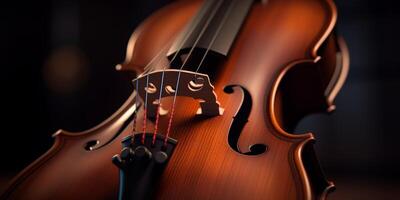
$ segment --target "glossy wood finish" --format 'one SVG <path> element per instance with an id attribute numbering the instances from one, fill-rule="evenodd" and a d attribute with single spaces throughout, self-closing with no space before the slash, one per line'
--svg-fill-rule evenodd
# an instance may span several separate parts
<path id="1" fill-rule="evenodd" d="M 210 118 L 196 117 L 197 102 L 189 98 L 178 98 L 171 136 L 178 140 L 178 145 L 154 192 L 158 199 L 323 199 L 334 184 L 325 181 L 321 172 L 303 164 L 304 150 L 314 139 L 313 134 L 309 133 L 295 135 L 288 132 L 300 118 L 309 113 L 332 109 L 333 104 L 332 93 L 338 89 L 332 89 L 325 93 L 327 87 L 340 88 L 348 68 L 346 61 L 336 59 L 336 55 L 344 47 L 339 45 L 332 33 L 336 18 L 336 9 L 332 1 L 315 0 L 293 1 L 269 0 L 267 4 L 258 3 L 254 5 L 226 61 L 219 68 L 214 84 L 218 99 L 225 111 L 223 115 Z M 120 139 L 131 133 L 132 127 L 126 125 L 135 108 L 134 93 L 116 114 L 97 127 L 81 133 L 69 133 L 61 130 L 55 134 L 55 143 L 49 151 L 19 174 L 12 182 L 2 199 L 112 199 L 117 197 L 118 170 L 111 162 L 111 157 L 120 151 Z M 120 70 L 131 70 L 141 73 L 145 65 L 162 49 L 171 42 L 199 7 L 202 1 L 179 1 L 159 11 L 143 23 L 133 34 L 128 46 L 126 62 L 116 68 Z M 238 143 L 239 149 L 246 151 L 250 144 L 261 143 L 268 145 L 268 151 L 262 155 L 250 156 L 237 153 L 228 144 L 228 132 L 232 120 L 242 103 L 243 93 L 239 87 L 235 87 L 234 93 L 228 94 L 222 90 L 228 85 L 239 85 L 250 92 L 252 100 L 252 108 L 249 118 Z M 99 144 L 95 146 L 95 150 L 88 151 L 83 148 L 90 140 L 99 140 Z M 160 132 L 165 134 L 168 117 L 163 115 L 160 120 Z M 161 69 L 169 62 L 163 57 L 154 67 Z M 164 108 L 168 109 L 171 102 L 168 98 L 162 101 Z M 139 109 L 138 122 L 143 121 L 143 110 Z M 153 130 L 152 121 L 148 121 L 148 132 Z M 346 50 L 341 56 L 347 58 Z M 120 129 L 124 130 L 116 136 Z"/>

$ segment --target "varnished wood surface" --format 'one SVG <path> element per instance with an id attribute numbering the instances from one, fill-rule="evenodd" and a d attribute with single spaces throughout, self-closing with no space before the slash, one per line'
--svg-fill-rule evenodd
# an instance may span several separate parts
<path id="1" fill-rule="evenodd" d="M 328 66 L 323 72 L 326 76 L 323 81 L 328 83 L 333 73 L 332 63 L 317 65 L 325 57 L 319 58 L 316 51 L 331 33 L 336 19 L 336 11 L 332 2 L 319 0 L 291 1 L 270 0 L 267 5 L 259 3 L 254 5 L 226 61 L 219 68 L 214 84 L 221 106 L 225 108 L 224 115 L 211 118 L 196 117 L 195 113 L 199 104 L 191 98 L 178 98 L 171 136 L 178 140 L 178 145 L 154 192 L 159 199 L 309 199 L 324 198 L 326 193 L 322 195 L 315 190 L 309 178 L 311 172 L 306 171 L 302 159 L 303 147 L 314 139 L 311 133 L 295 135 L 286 132 L 283 122 L 292 115 L 300 115 L 293 111 L 283 109 L 287 102 L 284 98 L 294 90 L 281 90 L 280 84 L 287 73 L 301 65 L 314 69 Z M 132 113 L 133 95 L 118 112 L 106 122 L 91 130 L 77 135 L 63 131 L 56 134 L 53 148 L 17 176 L 2 198 L 17 199 L 113 199 L 117 197 L 118 170 L 111 162 L 111 157 L 120 151 L 120 139 L 131 133 L 132 127 L 128 126 L 121 134 L 104 147 L 91 151 L 84 150 L 86 142 L 95 139 L 100 140 L 100 146 L 109 140 L 111 135 L 115 135 Z M 182 1 L 165 8 L 152 16 L 134 33 L 128 46 L 127 60 L 118 69 L 142 71 L 144 66 L 178 33 L 200 5 L 202 1 Z M 252 109 L 247 123 L 241 135 L 238 146 L 245 152 L 250 144 L 261 143 L 268 145 L 268 151 L 262 155 L 250 156 L 237 153 L 229 147 L 227 140 L 230 124 L 242 102 L 242 92 L 236 87 L 233 94 L 226 94 L 222 89 L 228 85 L 239 85 L 248 90 L 252 98 Z M 168 116 L 160 118 L 160 132 L 165 134 Z M 314 107 L 328 107 L 327 102 L 315 101 L 310 104 L 321 104 Z M 165 57 L 155 68 L 163 68 L 168 62 Z M 167 110 L 170 105 L 170 98 L 162 101 Z M 323 51 L 328 58 L 337 52 Z M 138 113 L 138 122 L 142 122 L 143 110 Z M 316 88 L 300 88 L 310 91 L 321 92 Z M 148 121 L 148 130 L 153 131 L 152 122 Z M 316 78 L 304 76 L 304 80 Z"/>

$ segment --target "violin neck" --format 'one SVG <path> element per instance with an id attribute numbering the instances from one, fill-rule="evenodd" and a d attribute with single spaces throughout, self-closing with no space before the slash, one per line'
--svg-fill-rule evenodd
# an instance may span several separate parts
<path id="1" fill-rule="evenodd" d="M 223 57 L 228 55 L 230 49 L 254 1 L 255 0 L 206 0 L 195 16 L 177 37 L 167 54 L 170 60 L 178 51 L 178 57 L 187 54 L 194 46 L 194 51 L 202 51 L 200 55 L 204 53 L 204 50 L 209 51 L 211 53 L 218 54 Z M 172 65 L 178 65 L 181 63 L 172 63 Z M 191 52 L 195 55 L 196 55 L 196 52 Z M 175 60 L 179 62 L 179 58 Z"/>

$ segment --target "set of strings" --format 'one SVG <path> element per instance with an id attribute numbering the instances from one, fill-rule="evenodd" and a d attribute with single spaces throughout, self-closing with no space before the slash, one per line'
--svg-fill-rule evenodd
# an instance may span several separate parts
<path id="1" fill-rule="evenodd" d="M 212 11 L 204 26 L 199 34 L 196 39 L 189 52 L 181 65 L 179 69 L 177 80 L 175 86 L 175 91 L 169 117 L 167 129 L 164 140 L 164 145 L 166 145 L 170 134 L 173 120 L 175 112 L 176 100 L 178 95 L 181 72 L 187 63 L 198 43 L 217 12 L 219 8 L 222 4 L 223 0 L 218 2 L 218 3 Z M 143 110 L 144 114 L 143 115 L 142 136 L 141 141 L 144 145 L 146 137 L 147 116 L 148 94 L 147 89 L 149 86 L 149 80 L 150 74 L 155 68 L 153 63 L 160 60 L 164 56 L 163 53 L 170 46 L 169 42 L 145 67 L 143 73 L 138 76 L 138 78 L 141 77 L 146 76 L 146 84 Z M 158 135 L 158 130 L 162 97 L 164 84 L 165 70 L 167 69 L 167 65 L 162 69 L 161 82 L 159 89 L 159 97 L 157 101 L 157 105 L 155 122 L 152 140 L 152 144 L 155 144 L 157 133 Z M 213 36 L 195 71 L 197 73 L 200 69 L 204 62 L 206 57 L 220 32 L 223 25 L 230 13 L 233 6 L 231 3 L 228 9 Z M 183 46 L 189 37 L 194 31 L 195 27 L 193 26 L 187 33 L 179 45 L 178 50 L 174 54 L 172 58 L 169 62 L 169 67 L 173 62 L 178 56 Z M 133 120 L 133 135 L 136 131 L 137 122 L 137 115 L 138 109 L 136 109 L 134 114 L 135 116 Z M 135 87 L 136 87 L 136 91 L 139 91 L 139 82 L 137 79 Z M 135 99 L 137 106 L 139 102 L 138 94 Z"/>

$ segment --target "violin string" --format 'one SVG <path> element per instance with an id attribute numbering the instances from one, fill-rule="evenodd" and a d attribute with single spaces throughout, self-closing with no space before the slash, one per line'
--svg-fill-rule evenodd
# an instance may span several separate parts
<path id="1" fill-rule="evenodd" d="M 137 79 L 136 84 L 136 93 L 137 93 L 135 97 L 135 102 L 136 108 L 135 108 L 133 121 L 132 128 L 132 138 L 134 138 L 134 135 L 137 130 L 137 116 L 138 112 L 139 98 L 139 83 L 138 79 Z M 165 46 L 157 55 L 153 57 L 150 61 L 144 68 L 144 70 L 141 74 L 137 75 L 137 78 L 138 78 L 142 76 L 151 70 L 152 66 L 151 64 L 158 58 L 159 58 L 161 54 L 165 48 Z"/>
<path id="2" fill-rule="evenodd" d="M 209 25 L 222 4 L 223 0 L 220 0 L 213 10 L 210 17 L 207 20 L 205 26 L 204 26 L 196 39 L 195 43 L 194 43 L 185 59 L 180 68 L 175 86 L 175 94 L 174 94 L 172 106 L 169 120 L 168 121 L 168 125 L 167 129 L 166 136 L 164 139 L 164 146 L 166 145 L 169 137 L 172 125 L 172 123 L 174 115 L 176 102 L 176 98 L 179 90 L 179 85 L 180 81 L 181 71 L 184 67 L 188 61 L 194 50 L 197 44 L 200 40 L 206 30 Z"/>
<path id="3" fill-rule="evenodd" d="M 217 29 L 213 37 L 208 46 L 205 53 L 204 54 L 199 64 L 198 65 L 196 70 L 195 73 L 199 73 L 198 72 L 202 66 L 203 63 L 211 48 L 220 32 L 228 17 L 232 10 L 234 3 L 231 3 L 228 8 L 228 9 L 224 15 L 223 19 L 222 19 L 220 24 L 219 24 Z"/>
<path id="4" fill-rule="evenodd" d="M 159 95 L 156 115 L 155 128 L 154 128 L 152 144 L 154 145 L 156 138 L 156 137 L 158 130 L 159 121 L 161 105 L 163 91 L 164 83 L 165 71 L 167 67 L 166 65 L 162 71 L 160 90 Z M 195 30 L 195 26 L 193 26 L 186 34 L 183 39 L 179 45 L 178 49 L 174 54 L 174 55 L 170 61 L 169 64 L 170 66 L 177 57 L 182 49 L 183 46 L 189 38 L 189 37 L 193 32 Z"/>
<path id="5" fill-rule="evenodd" d="M 171 45 L 172 44 L 168 43 L 158 52 L 158 54 L 152 58 L 148 64 L 144 67 L 144 71 L 140 74 L 137 76 L 136 87 L 137 95 L 135 99 L 136 99 L 136 105 L 139 105 L 139 97 L 138 99 L 139 91 L 139 83 L 138 78 L 140 77 L 147 76 L 146 79 L 146 85 L 148 88 L 149 77 L 151 72 L 155 69 L 156 65 L 152 65 L 156 60 L 160 60 L 162 58 L 162 54 L 167 48 L 171 46 Z M 146 122 L 147 116 L 147 104 L 148 94 L 147 90 L 145 90 L 146 94 L 145 93 L 144 114 L 143 125 L 142 132 L 143 130 L 142 137 L 142 143 L 144 143 L 145 136 L 147 127 L 147 120 Z M 134 114 L 135 114 L 133 122 L 132 136 L 136 132 L 137 128 L 137 116 L 138 110 L 136 109 Z M 172 59 L 169 63 L 170 64 L 174 61 L 182 47 L 184 43 L 183 41 L 182 43 Z M 157 131 L 158 124 L 156 126 L 153 137 L 153 144 L 154 144 Z M 186 41 L 187 40 L 189 35 L 193 32 L 194 28 L 192 28 L 192 30 L 185 37 L 184 41 Z M 167 67 L 165 66 L 162 71 L 162 82 L 163 84 L 164 76 L 164 71 Z M 159 114 L 159 106 L 157 109 L 157 118 L 159 118 L 158 112 Z M 160 98 L 161 96 L 162 89 L 161 89 L 160 89 Z M 162 84 L 161 83 L 161 87 L 159 88 L 162 88 Z M 170 41 L 174 41 L 172 40 L 167 40 Z M 157 122 L 158 123 L 158 119 Z"/>
<path id="6" fill-rule="evenodd" d="M 148 88 L 149 84 L 148 85 L 149 81 L 149 77 L 150 75 L 149 73 L 146 77 L 146 87 L 144 88 L 145 90 L 145 97 L 144 108 L 143 125 L 142 141 L 141 139 L 142 144 L 146 143 L 145 142 L 146 131 L 147 115 L 147 106 L 148 94 L 148 90 L 147 92 Z"/>
<path id="7" fill-rule="evenodd" d="M 145 68 L 145 69 L 148 68 L 144 73 L 145 76 L 146 74 L 146 82 L 145 93 L 144 110 L 143 122 L 142 135 L 141 141 L 143 145 L 145 143 L 147 124 L 147 113 L 148 97 L 149 81 L 150 73 L 154 68 L 155 70 L 155 66 L 153 67 L 148 67 L 157 59 L 152 59 L 154 60 L 151 60 Z M 158 58 L 162 58 L 161 56 L 165 49 L 170 46 L 168 42 L 156 56 L 155 58 L 160 57 Z M 152 137 L 155 138 L 155 136 Z"/>
<path id="8" fill-rule="evenodd" d="M 138 90 L 139 86 L 138 81 L 136 81 L 136 88 L 135 105 L 135 110 L 133 114 L 134 114 L 133 122 L 132 127 L 132 139 L 134 139 L 134 135 L 136 131 L 137 117 L 138 110 L 139 98 L 139 94 Z"/>
<path id="9" fill-rule="evenodd" d="M 146 80 L 147 86 L 148 88 L 148 83 L 150 74 L 149 73 L 156 67 L 151 65 L 155 62 L 155 61 L 160 59 L 162 54 L 169 45 L 169 43 L 166 44 L 146 65 L 143 72 L 137 76 L 136 81 L 136 91 L 137 93 L 135 99 L 136 108 L 134 114 L 133 122 L 132 135 L 134 139 L 134 135 L 137 129 L 137 117 L 139 101 L 139 78 L 146 75 L 147 74 Z M 142 143 L 143 141 L 144 143 L 143 138 L 145 138 L 146 125 L 147 113 L 146 106 L 147 108 L 147 94 L 148 94 L 146 89 L 145 87 L 146 95 L 144 109 L 144 113 L 143 128 Z"/>

